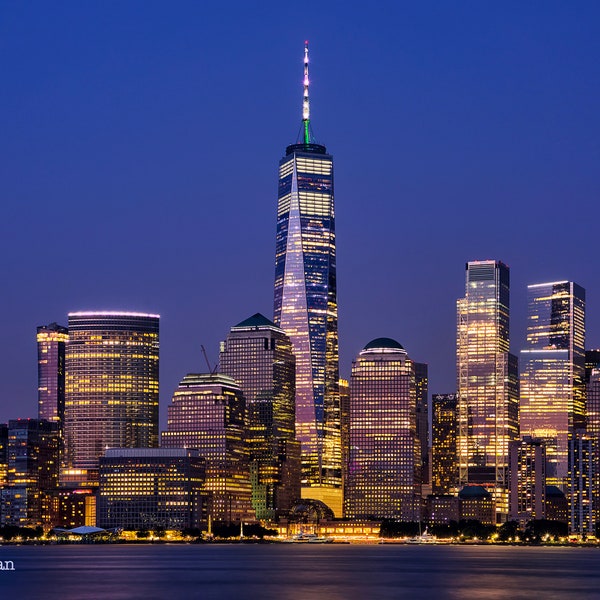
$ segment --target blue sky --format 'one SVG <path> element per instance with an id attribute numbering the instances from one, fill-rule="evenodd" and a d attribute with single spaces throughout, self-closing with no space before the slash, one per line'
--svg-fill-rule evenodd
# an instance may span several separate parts
<path id="1" fill-rule="evenodd" d="M 219 344 L 231 326 L 258 311 L 272 317 L 277 166 L 287 144 L 295 141 L 301 118 L 303 42 L 310 41 L 312 125 L 316 137 L 335 157 L 341 371 L 347 377 L 353 356 L 370 340 L 383 335 L 399 340 L 416 360 L 429 363 L 432 393 L 455 391 L 455 300 L 464 293 L 464 262 L 476 259 L 501 259 L 511 267 L 512 351 L 517 354 L 525 337 L 526 284 L 567 279 L 586 287 L 588 300 L 588 347 L 600 346 L 600 282 L 596 271 L 600 146 L 599 116 L 600 6 L 594 2 L 380 2 L 228 3 L 174 2 L 4 2 L 0 4 L 0 171 L 3 217 L 0 221 L 0 252 L 4 281 L 0 302 L 5 342 L 0 351 L 0 421 L 37 414 L 35 326 L 55 321 L 66 324 L 66 312 L 99 308 L 139 310 L 161 313 L 161 413 L 164 417 L 173 389 L 187 372 L 205 370 L 201 344 L 216 363 Z"/>

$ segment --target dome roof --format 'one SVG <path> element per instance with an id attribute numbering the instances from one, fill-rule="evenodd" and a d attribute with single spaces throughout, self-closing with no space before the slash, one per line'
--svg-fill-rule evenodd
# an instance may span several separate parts
<path id="1" fill-rule="evenodd" d="M 390 338 L 384 337 L 380 337 L 382 338 L 377 338 L 368 343 L 363 350 L 384 348 L 387 349 L 395 349 L 404 350 L 403 346 L 396 341 Z"/>

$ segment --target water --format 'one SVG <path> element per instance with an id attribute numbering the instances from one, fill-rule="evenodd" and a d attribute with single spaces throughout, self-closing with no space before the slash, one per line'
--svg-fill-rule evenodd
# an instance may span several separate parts
<path id="1" fill-rule="evenodd" d="M 269 545 L 229 544 L 225 545 L 70 545 L 48 546 L 0 546 L 0 561 L 14 561 L 15 571 L 0 571 L 0 599 L 46 599 L 79 600 L 88 598 L 118 600 L 136 598 L 168 600 L 180 598 L 224 599 L 331 600 L 397 598 L 424 599 L 518 599 L 540 600 L 571 598 L 600 598 L 600 549 L 578 548 L 475 546 L 320 545 L 273 544 Z"/>

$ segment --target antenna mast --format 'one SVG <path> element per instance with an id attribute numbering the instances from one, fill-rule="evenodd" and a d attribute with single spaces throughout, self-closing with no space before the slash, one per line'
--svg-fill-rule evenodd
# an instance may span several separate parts
<path id="1" fill-rule="evenodd" d="M 305 41 L 304 56 L 304 78 L 303 109 L 304 144 L 309 145 L 311 140 L 310 131 L 310 114 L 309 91 L 309 70 L 308 65 L 309 61 L 308 52 L 308 41 Z"/>

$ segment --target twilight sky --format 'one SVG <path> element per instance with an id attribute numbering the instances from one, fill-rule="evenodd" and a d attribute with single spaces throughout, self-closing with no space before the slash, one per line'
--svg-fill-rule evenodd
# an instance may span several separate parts
<path id="1" fill-rule="evenodd" d="M 277 162 L 300 130 L 303 42 L 310 41 L 312 126 L 316 137 L 334 155 L 341 373 L 349 377 L 352 358 L 371 339 L 385 335 L 399 340 L 414 359 L 430 364 L 430 392 L 455 392 L 455 300 L 464 293 L 464 262 L 477 259 L 501 259 L 511 267 L 511 351 L 518 353 L 524 341 L 526 284 L 568 279 L 587 288 L 588 347 L 600 347 L 600 279 L 597 271 L 600 175 L 600 4 L 594 1 L 480 2 L 272 2 L 120 1 L 50 3 L 7 0 L 0 5 L 0 174 L 3 215 L 0 221 L 0 254 L 4 283 L 0 297 L 4 342 L 0 349 L 0 420 L 37 415 L 36 326 L 55 321 L 66 325 L 68 311 L 99 309 L 141 310 L 161 313 L 161 429 L 173 390 L 186 372 L 206 370 L 201 343 L 214 363 L 229 327 L 258 311 L 272 318 L 277 176 Z"/>

